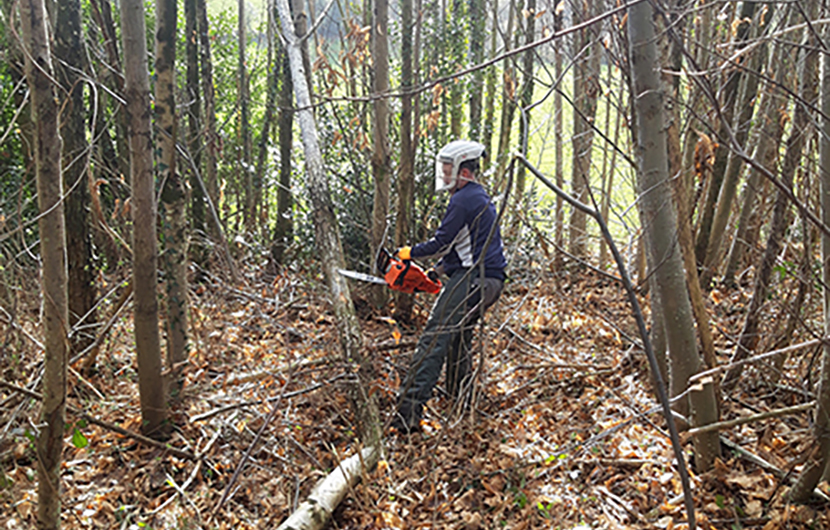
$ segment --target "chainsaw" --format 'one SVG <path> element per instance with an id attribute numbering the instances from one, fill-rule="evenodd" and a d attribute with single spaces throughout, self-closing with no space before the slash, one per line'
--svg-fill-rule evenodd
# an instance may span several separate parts
<path id="1" fill-rule="evenodd" d="M 337 270 L 343 276 L 361 281 L 386 285 L 394 290 L 406 293 L 423 292 L 434 294 L 438 293 L 442 286 L 437 273 L 433 270 L 426 272 L 410 260 L 400 260 L 395 258 L 385 249 L 381 249 L 378 255 L 377 264 L 377 270 L 383 274 L 382 278 L 377 276 L 344 269 Z"/>

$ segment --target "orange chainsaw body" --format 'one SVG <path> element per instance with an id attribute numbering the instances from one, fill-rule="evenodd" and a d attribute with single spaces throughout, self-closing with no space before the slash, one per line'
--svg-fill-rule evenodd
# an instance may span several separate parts
<path id="1" fill-rule="evenodd" d="M 391 289 L 405 293 L 424 292 L 435 294 L 441 290 L 442 284 L 435 273 L 429 274 L 411 260 L 398 260 L 383 248 L 378 258 L 378 269 Z"/>

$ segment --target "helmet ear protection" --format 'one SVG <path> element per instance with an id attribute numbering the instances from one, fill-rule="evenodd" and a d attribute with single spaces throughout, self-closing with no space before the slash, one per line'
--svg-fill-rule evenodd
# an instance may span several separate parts
<path id="1" fill-rule="evenodd" d="M 443 147 L 436 156 L 435 167 L 435 192 L 455 190 L 457 184 L 460 167 L 464 162 L 472 161 L 476 161 L 480 158 L 486 156 L 485 147 L 481 144 L 477 142 L 464 140 L 458 140 L 450 143 Z"/>

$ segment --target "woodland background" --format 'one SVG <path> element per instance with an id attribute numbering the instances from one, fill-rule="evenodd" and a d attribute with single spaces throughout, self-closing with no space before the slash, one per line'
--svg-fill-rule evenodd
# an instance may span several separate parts
<path id="1" fill-rule="evenodd" d="M 830 239 L 830 87 L 828 6 L 817 0 L 783 2 L 542 0 L 233 2 L 155 0 L 3 0 L 0 16 L 0 369 L 0 519 L 6 528 L 259 528 L 305 521 L 342 528 L 411 528 L 673 527 L 694 521 L 702 527 L 826 528 L 830 398 L 827 297 Z M 446 197 L 432 192 L 434 154 L 458 137 L 481 141 L 490 153 L 482 180 L 496 202 L 510 268 L 505 294 L 478 331 L 472 409 L 459 412 L 439 389 L 426 414 L 423 433 L 409 438 L 387 431 L 395 394 L 432 301 L 345 282 L 337 267 L 370 272 L 376 251 L 426 239 L 438 225 Z M 350 465 L 354 481 L 336 488 L 330 511 L 306 500 L 320 477 L 338 477 Z"/>

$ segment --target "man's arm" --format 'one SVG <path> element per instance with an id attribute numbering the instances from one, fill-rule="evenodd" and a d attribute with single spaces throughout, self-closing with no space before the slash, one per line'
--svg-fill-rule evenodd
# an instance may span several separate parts
<path id="1" fill-rule="evenodd" d="M 411 252 L 412 258 L 422 258 L 446 253 L 465 223 L 466 212 L 464 207 L 459 201 L 455 200 L 458 196 L 453 196 L 449 203 L 447 210 L 441 224 L 433 236 L 428 241 L 413 246 Z"/>

